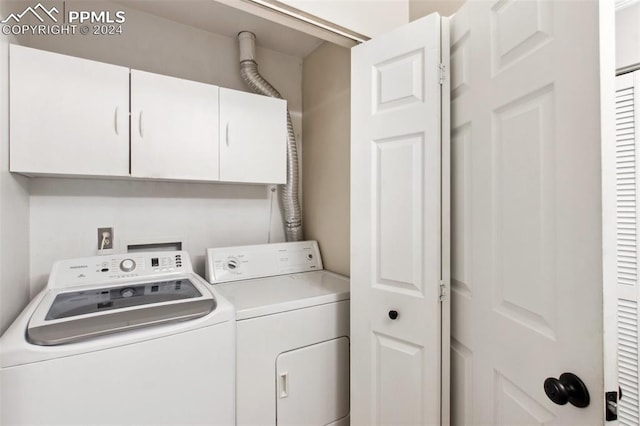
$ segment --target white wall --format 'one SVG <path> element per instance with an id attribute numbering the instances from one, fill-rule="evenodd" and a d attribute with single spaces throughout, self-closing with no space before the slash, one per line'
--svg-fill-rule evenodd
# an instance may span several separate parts
<path id="1" fill-rule="evenodd" d="M 4 59 L 0 64 L 0 334 L 7 328 L 29 299 L 29 197 L 28 192 L 29 180 L 23 177 L 13 175 L 8 172 L 9 164 L 8 158 L 9 152 L 8 113 L 9 104 L 8 89 L 9 85 L 8 74 L 8 62 Z M 19 42 L 13 37 L 0 36 L 0 58 L 8 58 L 8 44 Z M 13 11 L 6 2 L 0 2 L 0 16 L 4 17 Z"/>
<path id="2" fill-rule="evenodd" d="M 629 6 L 616 11 L 616 69 L 623 70 L 640 66 L 640 1 Z"/>
<path id="3" fill-rule="evenodd" d="M 52 262 L 57 259 L 95 255 L 97 247 L 97 227 L 114 226 L 115 250 L 124 252 L 127 244 L 181 241 L 189 252 L 199 273 L 204 274 L 204 254 L 207 247 L 265 243 L 271 230 L 273 241 L 284 241 L 279 213 L 269 223 L 270 195 L 267 186 L 228 185 L 212 184 L 129 181 L 87 181 L 76 179 L 34 179 L 31 184 L 31 268 L 32 290 L 37 291 L 45 284 Z"/>
<path id="4" fill-rule="evenodd" d="M 435 12 L 437 12 L 443 16 L 450 16 L 456 12 L 464 2 L 464 0 L 409 0 L 409 14 L 410 22 Z"/>
<path id="5" fill-rule="evenodd" d="M 341 0 L 337 1 L 317 0 L 279 0 L 280 3 L 284 3 L 306 13 L 338 25 L 352 31 L 371 38 L 387 32 L 409 22 L 409 5 L 407 0 Z"/>
<path id="6" fill-rule="evenodd" d="M 325 42 L 318 48 L 304 59 L 303 85 L 304 89 L 304 114 L 305 154 L 303 160 L 303 222 L 305 238 L 318 240 L 322 252 L 324 268 L 348 276 L 350 272 L 350 57 L 350 50 L 342 47 Z"/>
<path id="7" fill-rule="evenodd" d="M 195 261 L 197 272 L 204 273 L 204 250 L 208 247 L 243 244 L 266 243 L 271 228 L 271 242 L 284 241 L 280 210 L 276 200 L 272 220 L 269 224 L 270 194 L 267 186 L 231 185 L 133 181 L 116 181 L 48 178 L 32 178 L 30 184 L 30 259 L 31 295 L 43 287 L 53 260 L 64 258 L 95 255 L 97 250 L 97 227 L 113 226 L 116 249 L 127 242 L 153 242 L 181 239 Z M 67 1 L 65 7 L 69 10 L 126 10 L 126 19 L 123 36 L 33 36 L 26 43 L 32 47 L 237 89 L 247 91 L 239 75 L 237 43 L 235 39 L 210 33 L 115 4 L 95 1 L 87 2 Z M 257 59 L 262 73 L 288 99 L 296 132 L 300 140 L 302 100 L 302 59 L 257 47 Z M 2 288 L 10 284 L 2 280 Z"/>

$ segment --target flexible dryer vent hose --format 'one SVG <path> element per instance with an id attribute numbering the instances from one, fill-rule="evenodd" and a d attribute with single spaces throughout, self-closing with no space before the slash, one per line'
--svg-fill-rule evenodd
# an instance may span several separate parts
<path id="1" fill-rule="evenodd" d="M 296 140 L 290 114 L 287 109 L 287 126 L 288 130 L 287 143 L 287 183 L 279 186 L 279 197 L 284 210 L 284 221 L 286 241 L 299 241 L 303 240 L 301 209 L 299 201 L 299 167 Z M 240 73 L 245 83 L 256 93 L 267 96 L 283 99 L 280 93 L 266 80 L 260 75 L 255 58 L 255 34 L 243 30 L 238 36 L 240 45 Z"/>

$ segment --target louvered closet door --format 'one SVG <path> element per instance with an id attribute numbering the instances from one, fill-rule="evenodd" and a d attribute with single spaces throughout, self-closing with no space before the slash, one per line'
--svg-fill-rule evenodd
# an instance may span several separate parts
<path id="1" fill-rule="evenodd" d="M 617 214 L 617 277 L 618 299 L 618 359 L 619 381 L 623 394 L 619 410 L 619 425 L 640 425 L 638 374 L 640 368 L 638 356 L 638 247 L 637 200 L 638 190 L 637 179 L 638 155 L 636 130 L 639 125 L 639 116 L 637 108 L 639 96 L 640 71 L 617 77 L 616 106 L 616 165 L 617 183 L 616 192 Z"/>

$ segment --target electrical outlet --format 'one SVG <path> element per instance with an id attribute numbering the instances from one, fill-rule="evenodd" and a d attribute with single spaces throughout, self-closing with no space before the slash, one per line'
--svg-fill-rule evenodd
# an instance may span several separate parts
<path id="1" fill-rule="evenodd" d="M 97 233 L 98 231 L 98 250 L 113 249 L 113 227 L 105 227 L 103 228 L 98 228 Z"/>

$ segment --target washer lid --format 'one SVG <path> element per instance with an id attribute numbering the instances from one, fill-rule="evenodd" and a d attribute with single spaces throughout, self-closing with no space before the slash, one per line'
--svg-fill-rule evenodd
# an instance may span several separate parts
<path id="1" fill-rule="evenodd" d="M 113 286 L 86 287 L 70 289 L 50 289 L 36 308 L 27 328 L 27 338 L 31 343 L 48 346 L 69 343 L 107 334 L 153 325 L 198 318 L 207 315 L 215 309 L 216 302 L 212 294 L 194 279 L 185 276 L 160 281 L 144 282 L 131 282 L 125 285 Z"/>
<path id="2" fill-rule="evenodd" d="M 314 306 L 349 299 L 349 278 L 327 271 L 316 271 L 296 274 L 218 284 L 214 287 L 236 307 L 236 320 L 246 319 Z"/>

